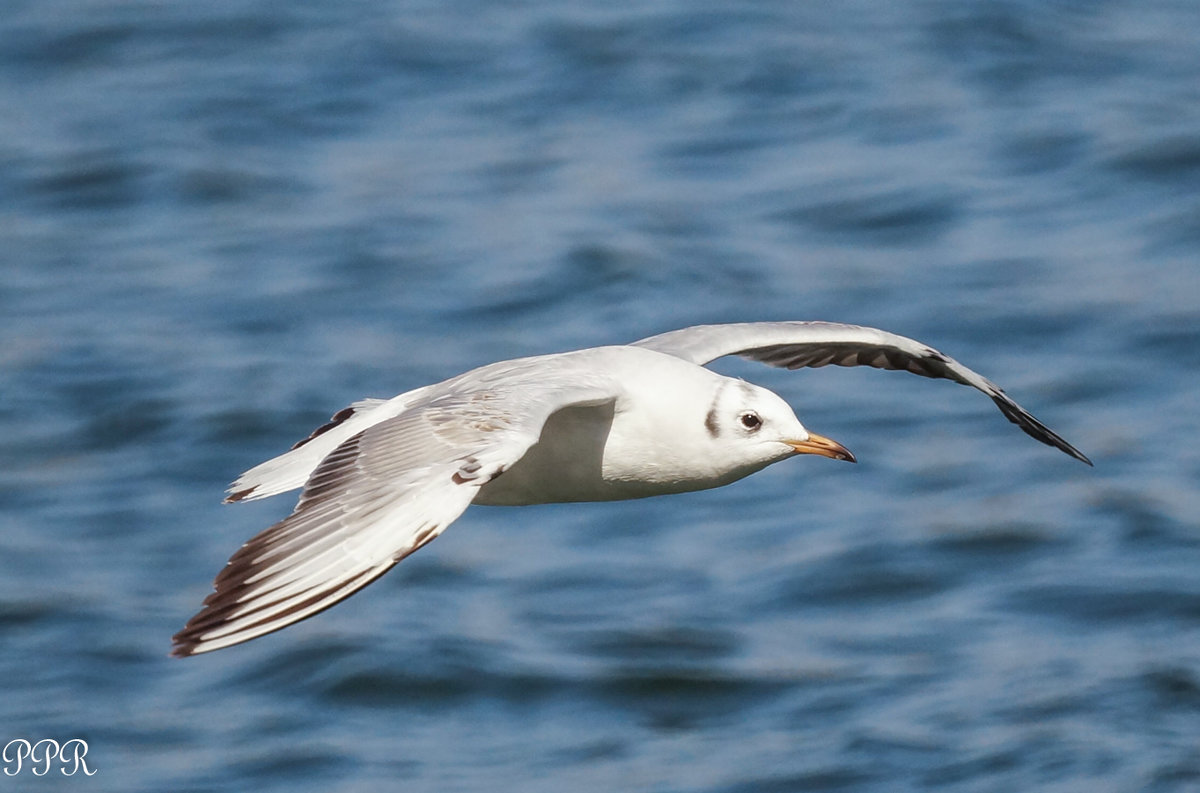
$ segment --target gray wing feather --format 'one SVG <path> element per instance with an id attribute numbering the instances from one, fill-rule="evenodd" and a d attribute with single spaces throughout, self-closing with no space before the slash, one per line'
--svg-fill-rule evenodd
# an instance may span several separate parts
<path id="1" fill-rule="evenodd" d="M 401 414 L 364 429 L 339 445 L 312 471 L 293 514 L 249 540 L 230 558 L 201 609 L 174 638 L 173 655 L 184 656 L 219 649 L 272 632 L 324 610 L 375 580 L 408 555 L 435 538 L 468 507 L 482 485 L 520 459 L 539 436 L 546 418 L 554 411 L 572 404 L 597 403 L 615 398 L 614 389 L 608 384 L 554 382 L 518 387 L 516 379 L 499 370 L 488 375 L 456 378 Z"/>
<path id="2" fill-rule="evenodd" d="M 789 369 L 830 365 L 871 367 L 905 371 L 931 378 L 943 378 L 978 389 L 989 396 L 1007 418 L 1032 437 L 1091 466 L 1091 460 L 1020 406 L 991 381 L 933 348 L 912 339 L 873 328 L 844 324 L 812 321 L 802 322 L 749 323 L 694 326 L 643 339 L 633 344 L 684 359 L 701 366 L 723 356 L 734 355 Z"/>

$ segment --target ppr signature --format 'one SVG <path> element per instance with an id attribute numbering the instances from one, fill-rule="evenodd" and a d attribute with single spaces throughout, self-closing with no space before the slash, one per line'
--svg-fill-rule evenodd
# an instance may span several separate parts
<path id="1" fill-rule="evenodd" d="M 57 740 L 46 738 L 33 743 L 23 738 L 18 738 L 9 741 L 4 747 L 1 757 L 4 763 L 3 774 L 14 777 L 26 768 L 26 764 L 35 776 L 45 776 L 56 762 L 61 766 L 59 770 L 66 776 L 72 776 L 81 771 L 87 776 L 95 775 L 96 769 L 89 769 L 85 757 L 88 751 L 88 744 L 84 739 L 73 738 L 61 744 Z"/>

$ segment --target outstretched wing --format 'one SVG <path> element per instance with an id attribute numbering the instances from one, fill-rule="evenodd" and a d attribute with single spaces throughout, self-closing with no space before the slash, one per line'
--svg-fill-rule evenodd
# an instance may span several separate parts
<path id="1" fill-rule="evenodd" d="M 480 384 L 478 376 L 471 383 L 458 378 L 400 415 L 370 426 L 341 443 L 312 471 L 293 514 L 245 543 L 214 581 L 214 590 L 201 609 L 174 638 L 173 656 L 186 656 L 231 646 L 279 629 L 322 611 L 356 592 L 442 532 L 471 502 L 481 486 L 519 460 L 537 439 L 548 416 L 564 406 L 610 402 L 616 393 L 600 384 L 541 383 L 517 388 L 510 377 Z"/>
<path id="2" fill-rule="evenodd" d="M 792 369 L 830 365 L 861 366 L 907 371 L 931 378 L 942 378 L 973 387 L 988 395 L 1008 419 L 1038 441 L 1055 447 L 1089 465 L 1093 464 L 1086 456 L 1022 408 L 995 384 L 953 359 L 926 345 L 912 339 L 869 327 L 813 321 L 809 322 L 768 322 L 694 326 L 646 338 L 632 344 L 678 357 L 701 366 L 726 355 L 736 355 L 776 366 Z"/>

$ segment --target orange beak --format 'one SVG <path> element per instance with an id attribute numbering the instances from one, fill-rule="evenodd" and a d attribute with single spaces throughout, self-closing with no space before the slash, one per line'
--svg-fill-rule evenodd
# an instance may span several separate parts
<path id="1" fill-rule="evenodd" d="M 784 442 L 790 446 L 799 454 L 812 454 L 835 459 L 856 462 L 854 455 L 846 448 L 839 443 L 823 436 L 810 432 L 808 439 L 803 441 L 796 441 L 788 440 Z"/>

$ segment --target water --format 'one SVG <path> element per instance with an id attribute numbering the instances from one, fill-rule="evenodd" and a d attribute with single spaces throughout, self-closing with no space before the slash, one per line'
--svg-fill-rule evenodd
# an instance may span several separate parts
<path id="1" fill-rule="evenodd" d="M 1193 2 L 712 4 L 669 1 L 611 8 L 587 3 L 155 3 L 11 1 L 0 19 L 0 556 L 0 738 L 86 739 L 93 776 L 5 777 L 7 790 L 616 791 L 763 793 L 779 791 L 1174 791 L 1200 788 L 1200 467 L 1196 404 L 1200 341 L 1200 12 Z M 815 317 L 877 325 L 930 342 L 984 372 L 1097 461 L 1091 470 L 1022 436 L 978 393 L 877 370 L 784 372 L 734 361 L 719 367 L 780 391 L 810 427 L 848 444 L 860 465 L 794 459 L 721 491 L 637 502 L 468 511 L 444 536 L 361 594 L 320 617 L 237 649 L 185 661 L 166 658 L 169 637 L 198 606 L 213 576 L 238 544 L 291 509 L 288 498 L 223 508 L 224 485 L 363 395 L 387 396 L 496 359 L 637 338 L 690 323 Z"/>

